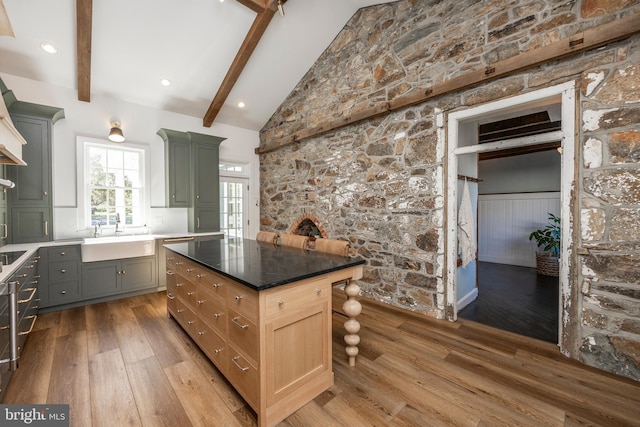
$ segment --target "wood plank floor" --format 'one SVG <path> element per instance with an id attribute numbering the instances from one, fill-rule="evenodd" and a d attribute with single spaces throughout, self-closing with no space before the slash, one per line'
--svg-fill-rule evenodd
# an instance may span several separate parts
<path id="1" fill-rule="evenodd" d="M 335 385 L 282 422 L 282 426 L 588 426 L 640 426 L 640 383 L 595 370 L 562 357 L 553 344 L 524 337 L 465 320 L 454 323 L 424 318 L 364 300 L 360 352 L 356 367 L 349 367 L 343 349 L 343 316 L 334 313 L 334 361 Z M 173 320 L 167 318 L 164 294 L 159 293 L 42 315 L 24 350 L 20 368 L 13 377 L 4 403 L 70 403 L 71 426 L 253 426 L 256 421 L 252 411 Z"/>

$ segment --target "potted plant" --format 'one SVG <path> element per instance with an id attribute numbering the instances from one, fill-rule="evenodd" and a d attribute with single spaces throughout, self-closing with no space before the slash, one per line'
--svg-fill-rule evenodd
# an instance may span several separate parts
<path id="1" fill-rule="evenodd" d="M 559 271 L 560 239 L 561 237 L 560 218 L 551 213 L 548 213 L 548 223 L 544 228 L 533 231 L 529 236 L 529 240 L 535 240 L 538 247 L 542 248 L 544 252 L 536 251 L 536 268 L 538 274 L 559 277 Z"/>

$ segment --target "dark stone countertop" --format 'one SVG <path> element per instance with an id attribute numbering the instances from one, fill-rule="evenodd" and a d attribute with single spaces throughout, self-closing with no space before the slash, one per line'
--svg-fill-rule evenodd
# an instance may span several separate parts
<path id="1" fill-rule="evenodd" d="M 279 246 L 248 239 L 236 238 L 214 238 L 212 239 L 167 244 L 163 245 L 168 249 L 189 258 L 199 264 L 256 290 L 263 290 L 355 266 L 364 264 L 365 260 L 355 257 L 346 257 L 294 248 Z"/>

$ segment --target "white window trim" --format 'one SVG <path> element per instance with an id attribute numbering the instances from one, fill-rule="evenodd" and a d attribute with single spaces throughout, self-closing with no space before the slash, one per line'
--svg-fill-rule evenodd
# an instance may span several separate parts
<path id="1" fill-rule="evenodd" d="M 89 188 L 89 171 L 85 169 L 86 161 L 86 144 L 94 144 L 110 146 L 114 148 L 129 148 L 143 151 L 144 166 L 143 167 L 143 175 L 145 182 L 142 190 L 143 196 L 143 210 L 147 223 L 150 221 L 150 215 L 151 193 L 149 186 L 151 181 L 150 172 L 150 147 L 144 144 L 126 143 L 120 143 L 116 144 L 105 139 L 101 139 L 79 136 L 76 139 L 77 192 L 78 201 L 77 218 L 77 230 L 87 230 L 91 229 L 91 225 L 89 224 L 90 214 L 88 210 L 87 199 Z M 103 230 L 115 229 L 115 226 L 102 226 Z M 135 228 L 131 226 L 128 228 Z"/>

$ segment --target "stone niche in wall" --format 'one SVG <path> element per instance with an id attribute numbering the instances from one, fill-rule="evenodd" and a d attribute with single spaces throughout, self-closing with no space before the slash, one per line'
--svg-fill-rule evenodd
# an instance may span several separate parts
<path id="1" fill-rule="evenodd" d="M 290 229 L 292 234 L 320 238 L 328 238 L 325 229 L 319 223 L 319 222 L 315 216 L 311 214 L 305 213 L 296 219 L 293 223 Z"/>

